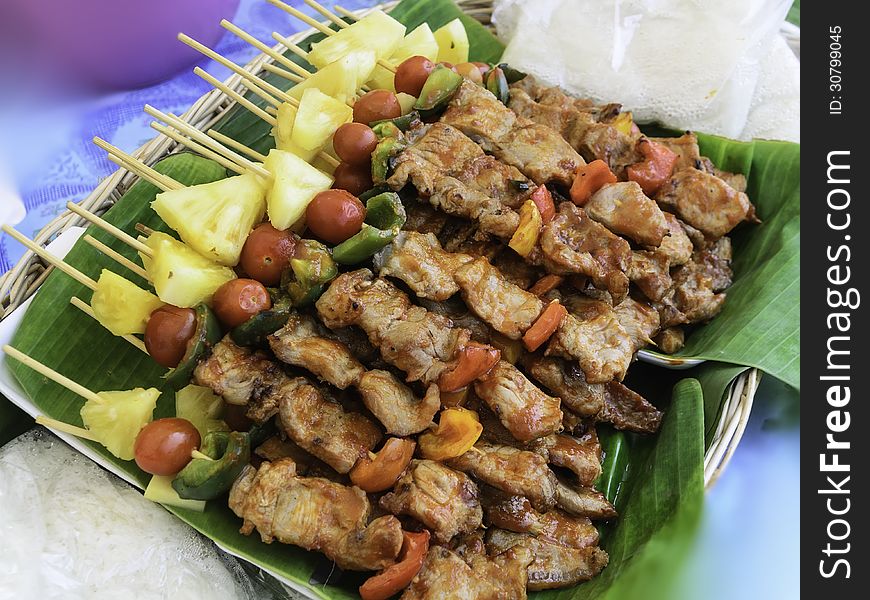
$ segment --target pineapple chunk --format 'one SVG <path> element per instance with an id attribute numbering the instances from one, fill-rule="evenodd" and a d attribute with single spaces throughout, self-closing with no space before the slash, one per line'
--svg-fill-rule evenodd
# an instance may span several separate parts
<path id="1" fill-rule="evenodd" d="M 356 96 L 357 91 L 371 76 L 376 64 L 376 56 L 374 51 L 366 50 L 353 52 L 322 68 L 302 82 L 289 89 L 287 93 L 292 97 L 299 100 L 307 89 L 315 88 L 341 102 L 347 102 Z"/>
<path id="2" fill-rule="evenodd" d="M 183 241 L 204 256 L 226 266 L 233 266 L 237 264 L 243 246 L 254 225 L 262 220 L 265 209 L 265 188 L 259 176 L 252 174 L 245 174 L 213 182 L 165 192 L 158 195 L 151 205 L 164 222 L 177 232 Z"/>
<path id="3" fill-rule="evenodd" d="M 319 69 L 344 57 L 353 51 L 362 50 L 371 50 L 375 52 L 378 59 L 386 59 L 390 57 L 402 40 L 406 30 L 405 26 L 382 11 L 376 10 L 348 27 L 340 30 L 335 34 L 313 45 L 306 60 Z"/>
<path id="4" fill-rule="evenodd" d="M 221 418 L 224 406 L 224 402 L 222 398 L 214 394 L 211 389 L 190 384 L 176 393 L 176 416 L 190 421 L 199 432 L 202 438 L 211 431 L 225 431 L 230 429 Z"/>
<path id="5" fill-rule="evenodd" d="M 153 502 L 165 505 L 192 510 L 198 512 L 203 512 L 207 502 L 203 500 L 182 499 L 171 485 L 174 476 L 160 476 L 154 475 L 150 481 L 144 493 L 144 497 Z"/>
<path id="6" fill-rule="evenodd" d="M 353 109 L 345 103 L 326 95 L 316 88 L 309 88 L 303 93 L 292 132 L 292 142 L 307 154 L 299 156 L 309 162 L 329 141 L 337 129 L 343 124 L 353 120 Z"/>
<path id="7" fill-rule="evenodd" d="M 457 18 L 435 31 L 434 36 L 437 41 L 439 48 L 437 62 L 449 62 L 455 65 L 461 63 L 468 62 L 469 46 L 469 42 L 465 28 L 460 19 Z"/>
<path id="8" fill-rule="evenodd" d="M 107 329 L 115 335 L 120 336 L 132 334 L 144 333 L 149 318 L 152 312 L 165 304 L 156 296 L 140 288 L 128 280 L 106 269 L 103 269 L 91 300 L 91 306 L 98 321 Z"/>
<path id="9" fill-rule="evenodd" d="M 273 185 L 267 196 L 269 220 L 276 229 L 285 230 L 289 228 L 302 218 L 309 203 L 316 194 L 329 188 L 332 184 L 333 178 L 320 171 L 292 153 L 279 150 L 271 150 L 264 164 L 273 176 Z"/>
<path id="10" fill-rule="evenodd" d="M 295 106 L 285 102 L 278 107 L 276 119 L 277 123 L 272 132 L 276 143 L 276 147 L 282 150 L 292 151 L 291 145 L 293 126 L 296 118 L 297 110 Z"/>
<path id="11" fill-rule="evenodd" d="M 138 388 L 128 391 L 115 391 L 101 392 L 97 394 L 103 401 L 98 403 L 89 399 L 79 411 L 84 424 L 113 455 L 123 460 L 132 460 L 134 456 L 134 444 L 139 431 L 152 420 L 152 414 L 161 392 L 155 388 L 144 389 Z"/>
<path id="12" fill-rule="evenodd" d="M 402 116 L 409 114 L 413 109 L 414 105 L 417 101 L 417 98 L 409 94 L 401 92 L 396 95 L 402 111 Z"/>
<path id="13" fill-rule="evenodd" d="M 184 244 L 164 233 L 155 232 L 144 243 L 153 250 L 153 259 L 141 254 L 143 263 L 150 280 L 154 286 L 158 296 L 163 302 L 184 308 L 193 307 L 202 302 L 209 302 L 216 290 L 228 281 L 236 278 L 234 271 L 230 268 L 219 265 L 199 254 Z"/>
<path id="14" fill-rule="evenodd" d="M 439 51 L 439 46 L 428 24 L 424 23 L 406 35 L 389 58 L 389 62 L 395 66 L 399 65 L 405 60 L 413 56 L 424 56 L 436 62 Z M 394 74 L 378 64 L 375 69 L 371 79 L 368 84 L 371 89 L 387 89 L 395 92 L 394 79 Z"/>

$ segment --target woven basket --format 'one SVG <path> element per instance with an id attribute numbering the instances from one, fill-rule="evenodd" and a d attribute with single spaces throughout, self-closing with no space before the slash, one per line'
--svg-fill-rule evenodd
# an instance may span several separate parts
<path id="1" fill-rule="evenodd" d="M 712 441 L 705 457 L 705 482 L 708 489 L 714 484 L 730 460 L 745 430 L 761 375 L 757 369 L 748 369 L 733 381 L 726 393 Z M 53 269 L 29 250 L 14 267 L 0 278 L 0 321 L 38 290 Z M 122 168 L 102 181 L 92 193 L 79 203 L 82 207 L 98 215 L 102 214 L 115 204 L 139 177 Z M 219 90 L 213 90 L 200 98 L 180 117 L 201 131 L 206 131 L 227 113 L 236 103 Z M 170 154 L 184 147 L 163 135 L 159 135 L 131 154 L 149 166 Z M 88 225 L 85 220 L 71 212 L 65 212 L 42 229 L 34 238 L 35 243 L 45 246 L 69 227 Z M 487 25 L 491 25 L 492 0 L 457 0 L 457 4 L 467 13 Z M 245 66 L 245 70 L 260 75 L 264 64 L 274 62 L 267 55 L 261 54 Z M 799 56 L 800 39 L 799 29 L 789 26 L 784 33 L 791 46 Z M 225 81 L 227 86 L 242 93 L 246 91 L 240 76 L 235 74 Z M 314 32 L 313 28 L 290 37 L 290 41 L 299 43 Z M 382 4 L 377 8 L 388 9 L 399 3 L 395 1 Z M 273 48 L 282 53 L 288 49 L 279 43 Z"/>

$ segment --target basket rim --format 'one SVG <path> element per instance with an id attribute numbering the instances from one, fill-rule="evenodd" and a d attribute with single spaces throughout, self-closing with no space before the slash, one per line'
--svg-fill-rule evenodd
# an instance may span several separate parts
<path id="1" fill-rule="evenodd" d="M 727 467 L 747 426 L 756 391 L 762 375 L 758 369 L 747 368 L 731 382 L 725 393 L 712 442 L 705 452 L 704 477 L 706 489 L 711 489 Z M 29 249 L 12 268 L 0 277 L 0 322 L 36 292 L 55 268 L 45 264 Z M 80 207 L 99 215 L 110 209 L 139 177 L 120 166 L 100 182 L 90 194 L 79 202 Z M 180 118 L 200 130 L 206 131 L 236 106 L 236 102 L 217 89 L 213 89 L 199 98 Z M 159 133 L 130 154 L 150 165 L 171 154 L 179 151 L 184 146 Z M 33 241 L 43 247 L 70 227 L 88 225 L 85 220 L 67 209 L 44 227 L 34 236 Z M 492 0 L 457 0 L 457 4 L 467 13 L 485 24 L 489 24 L 492 11 Z M 244 70 L 258 75 L 266 63 L 273 63 L 273 59 L 263 52 L 243 66 Z M 230 88 L 244 93 L 241 75 L 233 74 L 223 82 Z M 392 0 L 361 11 L 358 14 L 366 14 L 374 10 L 387 10 L 398 4 L 400 0 Z M 289 41 L 299 42 L 316 32 L 313 28 L 288 36 Z M 796 39 L 799 53 L 800 29 L 790 25 L 788 40 Z M 281 43 L 272 46 L 273 50 L 283 53 L 287 48 Z"/>

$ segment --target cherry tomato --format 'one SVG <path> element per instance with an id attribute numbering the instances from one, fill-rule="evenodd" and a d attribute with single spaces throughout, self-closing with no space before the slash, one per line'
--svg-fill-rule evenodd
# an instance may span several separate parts
<path id="1" fill-rule="evenodd" d="M 366 124 L 387 119 L 393 119 L 401 116 L 401 107 L 395 94 L 387 90 L 373 90 L 365 94 L 357 100 L 353 107 L 353 121 Z"/>
<path id="2" fill-rule="evenodd" d="M 276 229 L 269 223 L 261 223 L 249 235 L 243 247 L 240 258 L 240 265 L 247 275 L 268 286 L 274 286 L 280 283 L 282 272 L 289 265 L 289 261 L 293 254 L 295 246 L 295 237 L 289 232 Z"/>
<path id="3" fill-rule="evenodd" d="M 403 92 L 418 97 L 429 75 L 435 69 L 435 64 L 430 60 L 423 56 L 412 56 L 401 63 L 396 70 L 394 81 L 397 92 Z"/>
<path id="4" fill-rule="evenodd" d="M 344 189 L 333 189 L 318 193 L 309 204 L 306 211 L 306 225 L 317 237 L 332 244 L 339 244 L 360 231 L 366 215 L 365 207 L 359 199 Z"/>
<path id="5" fill-rule="evenodd" d="M 193 424 L 185 419 L 177 418 L 163 418 L 151 422 L 141 429 L 135 441 L 134 448 L 135 463 L 143 470 L 151 474 L 164 476 L 177 474 L 191 459 L 191 452 L 199 447 L 201 440 L 200 434 Z"/>
<path id="6" fill-rule="evenodd" d="M 455 70 L 461 75 L 477 84 L 483 84 L 483 76 L 478 66 L 474 63 L 466 62 L 467 63 L 462 63 L 456 66 Z"/>
<path id="7" fill-rule="evenodd" d="M 213 306 L 215 312 L 220 321 L 228 328 L 234 328 L 246 322 L 253 316 L 271 308 L 271 300 L 268 292 L 261 282 L 251 279 L 234 279 L 221 286 L 214 295 Z"/>
<path id="8" fill-rule="evenodd" d="M 333 188 L 347 191 L 356 196 L 358 196 L 372 188 L 374 185 L 372 178 L 370 164 L 358 165 L 342 162 L 335 170 L 333 174 L 334 179 Z"/>
<path id="9" fill-rule="evenodd" d="M 368 125 L 361 123 L 345 123 L 336 130 L 333 139 L 333 146 L 336 153 L 342 161 L 355 165 L 369 164 L 371 157 L 377 146 L 378 142 L 377 136 Z"/>
<path id="10" fill-rule="evenodd" d="M 151 313 L 144 335 L 144 342 L 149 355 L 160 365 L 169 368 L 174 368 L 180 363 L 187 349 L 187 344 L 194 335 L 196 327 L 196 312 L 190 308 L 181 308 L 170 305 L 164 305 Z"/>

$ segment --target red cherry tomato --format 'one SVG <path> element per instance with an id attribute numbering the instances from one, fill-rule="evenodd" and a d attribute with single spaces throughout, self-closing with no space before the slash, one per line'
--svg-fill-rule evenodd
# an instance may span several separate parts
<path id="1" fill-rule="evenodd" d="M 246 322 L 253 316 L 271 308 L 271 299 L 267 290 L 260 282 L 252 279 L 234 279 L 221 286 L 214 295 L 213 306 L 215 313 L 223 325 L 228 328 L 234 328 Z"/>
<path id="2" fill-rule="evenodd" d="M 317 237 L 332 244 L 339 244 L 360 231 L 366 215 L 365 207 L 360 200 L 346 190 L 340 189 L 321 191 L 308 205 L 306 212 L 306 225 Z"/>
<path id="3" fill-rule="evenodd" d="M 141 429 L 135 441 L 134 448 L 135 461 L 142 470 L 151 474 L 164 476 L 177 474 L 191 459 L 191 452 L 199 447 L 201 440 L 198 430 L 187 419 L 175 418 L 163 418 L 151 422 Z"/>
<path id="4" fill-rule="evenodd" d="M 403 92 L 418 97 L 428 77 L 435 68 L 435 64 L 430 60 L 423 56 L 412 56 L 401 63 L 396 70 L 394 81 L 397 92 Z"/>
<path id="5" fill-rule="evenodd" d="M 187 344 L 194 335 L 196 327 L 196 312 L 190 308 L 181 308 L 170 305 L 164 305 L 151 313 L 144 335 L 144 342 L 149 355 L 160 365 L 169 368 L 174 368 L 180 363 L 187 349 Z"/>
<path id="6" fill-rule="evenodd" d="M 353 165 L 343 161 L 335 170 L 333 174 L 334 179 L 333 188 L 347 191 L 355 196 L 359 196 L 370 189 L 374 186 L 371 173 L 371 165 L 368 163 L 361 165 Z"/>
<path id="7" fill-rule="evenodd" d="M 275 228 L 269 223 L 261 223 L 249 235 L 242 249 L 240 260 L 240 265 L 247 275 L 268 286 L 274 286 L 280 283 L 282 273 L 287 267 L 295 249 L 295 237 L 288 231 L 282 231 Z"/>
<path id="8" fill-rule="evenodd" d="M 393 119 L 401 116 L 401 107 L 395 94 L 387 90 L 372 90 L 361 97 L 356 101 L 353 107 L 353 120 L 358 123 L 368 124 L 387 119 Z"/>
<path id="9" fill-rule="evenodd" d="M 376 149 L 378 142 L 377 136 L 369 126 L 362 123 L 345 123 L 336 130 L 333 139 L 333 146 L 336 153 L 342 161 L 355 165 L 366 165 L 370 163 L 371 155 Z"/>

